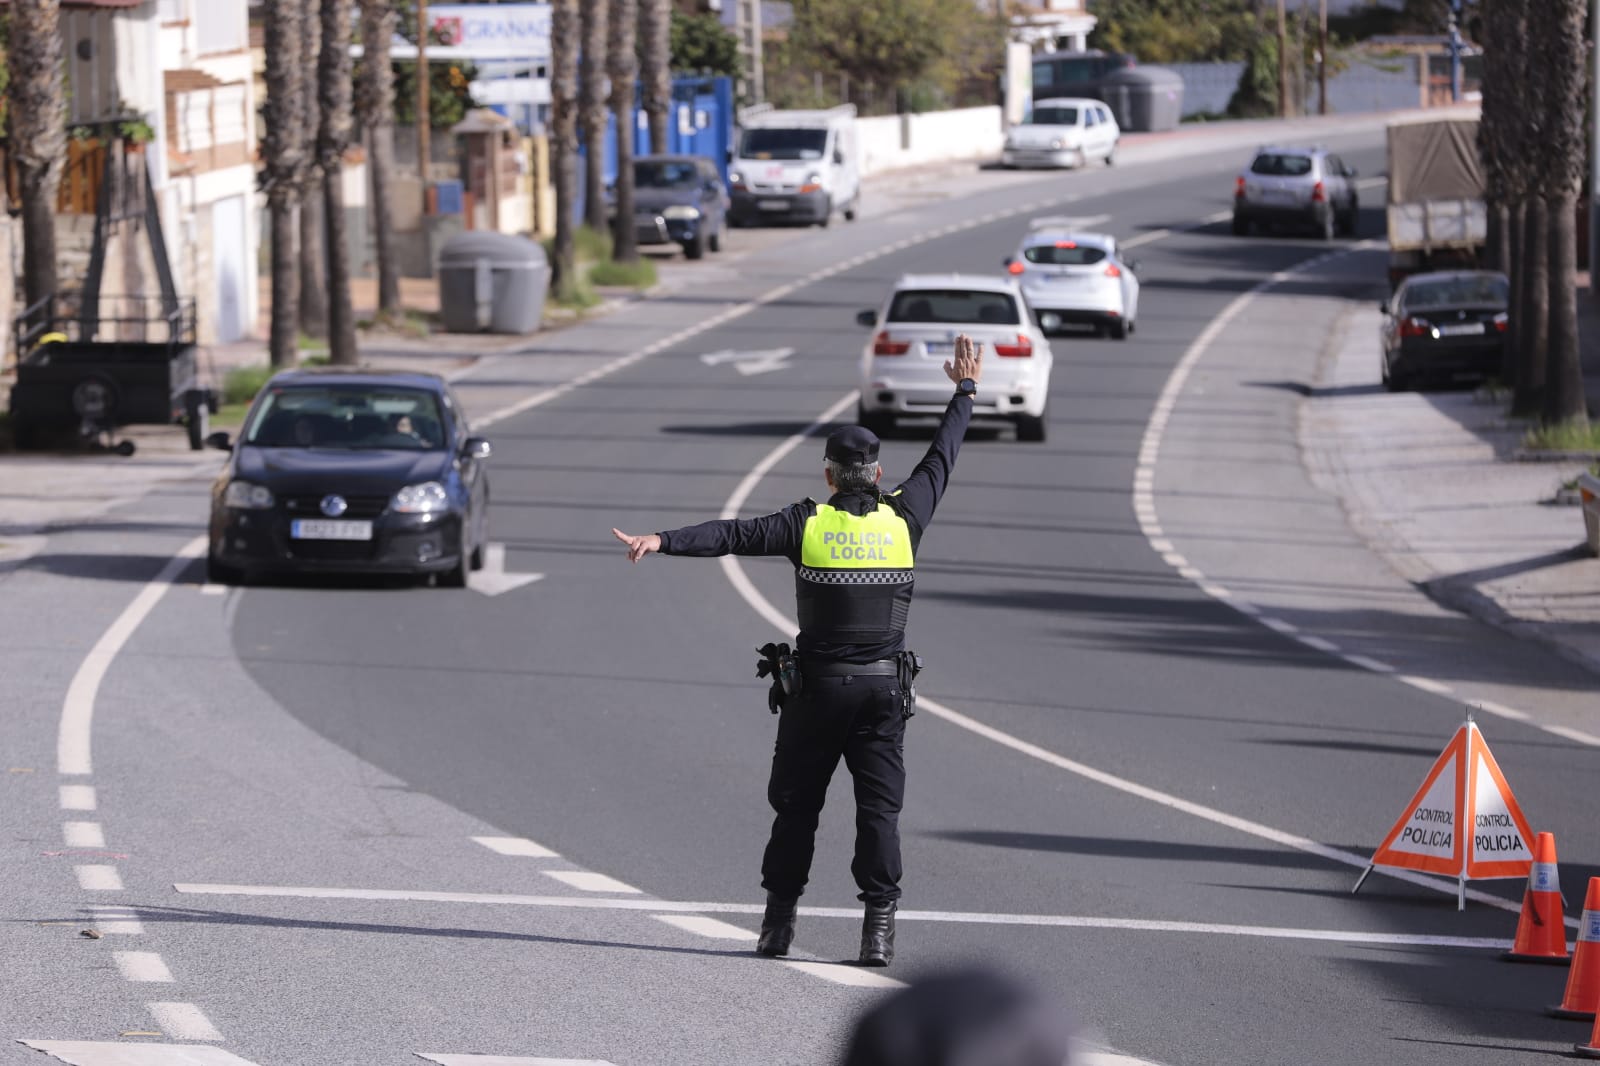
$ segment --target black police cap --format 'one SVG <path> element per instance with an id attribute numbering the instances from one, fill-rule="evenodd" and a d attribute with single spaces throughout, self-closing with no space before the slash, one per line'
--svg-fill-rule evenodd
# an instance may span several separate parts
<path id="1" fill-rule="evenodd" d="M 860 426 L 852 425 L 837 429 L 828 437 L 824 457 L 831 461 L 847 465 L 862 465 L 876 462 L 879 454 L 880 440 L 872 431 Z"/>

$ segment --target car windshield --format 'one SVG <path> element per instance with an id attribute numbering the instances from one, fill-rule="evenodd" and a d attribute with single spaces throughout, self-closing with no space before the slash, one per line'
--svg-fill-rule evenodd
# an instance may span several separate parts
<path id="1" fill-rule="evenodd" d="M 1295 177 L 1310 174 L 1313 162 L 1309 156 L 1298 154 L 1272 153 L 1262 153 L 1257 156 L 1251 166 L 1251 172 L 1258 175 Z"/>
<path id="2" fill-rule="evenodd" d="M 1041 107 L 1035 109 L 1027 121 L 1028 124 L 1054 126 L 1074 126 L 1078 124 L 1079 118 L 1079 111 L 1077 107 Z"/>
<path id="3" fill-rule="evenodd" d="M 890 322 L 911 323 L 987 324 L 1012 325 L 1021 323 L 1014 297 L 1002 292 L 946 289 L 903 290 L 896 294 L 887 317 Z"/>
<path id="4" fill-rule="evenodd" d="M 743 158 L 783 160 L 814 160 L 822 158 L 826 144 L 826 131 L 821 129 L 800 129 L 758 128 L 747 130 L 743 136 L 740 153 Z"/>
<path id="5" fill-rule="evenodd" d="M 1451 307 L 1470 305 L 1504 306 L 1508 303 L 1509 295 L 1508 283 L 1502 275 L 1471 275 L 1455 278 L 1414 282 L 1407 287 L 1403 302 L 1407 309 Z"/>
<path id="6" fill-rule="evenodd" d="M 246 444 L 272 448 L 364 450 L 439 450 L 446 444 L 438 399 L 433 393 L 420 389 L 388 386 L 307 384 L 273 387 L 266 393 L 243 437 Z"/>
<path id="7" fill-rule="evenodd" d="M 1100 247 L 1077 243 L 1073 241 L 1058 241 L 1053 243 L 1031 246 L 1024 249 L 1023 256 L 1029 263 L 1045 265 L 1088 265 L 1100 262 L 1107 257 L 1106 251 Z"/>
<path id="8" fill-rule="evenodd" d="M 639 162 L 635 164 L 635 187 L 640 188 L 669 188 L 694 184 L 698 179 L 698 168 L 692 162 L 674 161 L 662 161 L 660 162 Z"/>

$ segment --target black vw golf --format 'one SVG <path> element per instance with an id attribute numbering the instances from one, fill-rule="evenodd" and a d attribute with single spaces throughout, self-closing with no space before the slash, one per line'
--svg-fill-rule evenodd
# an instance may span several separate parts
<path id="1" fill-rule="evenodd" d="M 275 374 L 249 408 L 237 443 L 225 433 L 212 434 L 207 443 L 233 453 L 212 489 L 207 578 L 216 583 L 235 583 L 257 572 L 318 571 L 436 574 L 445 586 L 464 587 L 469 569 L 481 568 L 488 529 L 487 440 L 469 435 L 467 420 L 444 380 L 432 374 L 370 371 L 298 370 Z"/>

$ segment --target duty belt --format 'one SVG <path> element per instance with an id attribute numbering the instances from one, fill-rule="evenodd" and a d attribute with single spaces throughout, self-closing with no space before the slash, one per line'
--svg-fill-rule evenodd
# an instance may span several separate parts
<path id="1" fill-rule="evenodd" d="M 899 676 L 899 663 L 896 658 L 878 660 L 866 663 L 854 663 L 830 661 L 822 662 L 811 660 L 802 660 L 801 671 L 804 676 L 812 677 L 869 676 Z"/>

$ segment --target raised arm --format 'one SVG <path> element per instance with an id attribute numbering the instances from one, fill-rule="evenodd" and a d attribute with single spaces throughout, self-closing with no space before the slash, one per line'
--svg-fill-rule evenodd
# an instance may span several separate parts
<path id="1" fill-rule="evenodd" d="M 896 491 L 907 516 L 922 529 L 928 525 L 946 488 L 972 414 L 973 399 L 958 392 L 950 401 L 927 453 Z M 944 363 L 944 371 L 954 384 L 968 377 L 977 383 L 981 375 L 981 353 L 979 345 L 963 334 L 956 338 L 954 360 Z"/>

